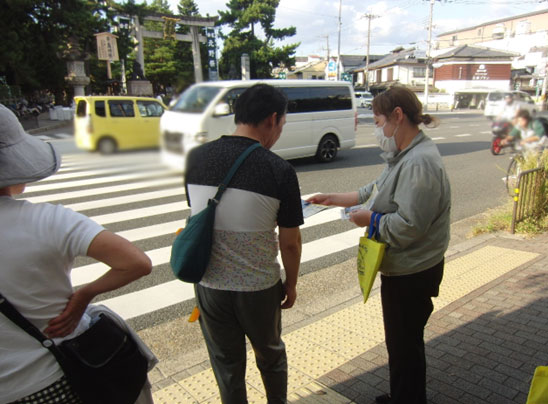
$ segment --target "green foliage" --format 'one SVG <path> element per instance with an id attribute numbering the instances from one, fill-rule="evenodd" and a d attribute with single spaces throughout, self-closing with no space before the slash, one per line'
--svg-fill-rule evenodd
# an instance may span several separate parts
<path id="1" fill-rule="evenodd" d="M 238 78 L 241 67 L 241 55 L 246 52 L 250 57 L 251 78 L 272 78 L 272 68 L 279 66 L 290 67 L 294 62 L 294 55 L 299 43 L 280 47 L 274 46 L 274 41 L 284 39 L 295 35 L 296 31 L 295 27 L 280 29 L 274 28 L 276 10 L 279 4 L 279 0 L 231 0 L 226 4 L 228 11 L 219 11 L 220 18 L 219 25 L 231 27 L 231 32 L 224 37 L 224 46 L 219 66 L 221 75 L 226 78 Z M 260 28 L 264 35 L 265 39 L 259 39 L 255 32 L 256 28 Z"/>
<path id="2" fill-rule="evenodd" d="M 102 32 L 113 32 L 117 37 L 119 59 L 125 61 L 127 77 L 131 74 L 132 62 L 135 58 L 136 43 L 131 34 L 130 18 L 136 15 L 143 24 L 144 17 L 153 13 L 170 14 L 169 0 L 154 0 L 148 5 L 145 0 L 54 0 L 5 0 L 0 2 L 0 14 L 2 18 L 0 34 L 3 39 L 0 43 L 0 77 L 5 77 L 7 84 L 20 87 L 24 95 L 30 98 L 34 92 L 47 91 L 56 95 L 56 102 L 67 104 L 71 101 L 72 89 L 65 81 L 68 52 L 70 41 L 81 52 L 77 59 L 86 61 L 86 74 L 92 79 L 87 92 L 102 93 L 107 92 L 106 62 L 97 59 L 96 39 L 94 34 Z M 194 82 L 191 43 L 147 38 L 145 42 L 145 74 L 158 93 L 168 86 L 185 87 Z M 198 8 L 194 0 L 180 0 L 179 13 L 186 15 L 198 15 Z M 121 79 L 121 62 L 113 62 L 111 66 L 114 79 Z M 162 31 L 163 23 L 146 22 L 152 29 Z M 202 51 L 203 64 L 207 69 L 205 47 Z"/>
<path id="3" fill-rule="evenodd" d="M 5 76 L 8 84 L 20 86 L 24 94 L 28 95 L 40 90 L 48 90 L 56 95 L 59 102 L 63 91 L 69 90 L 64 79 L 66 72 L 65 58 L 70 38 L 78 38 L 78 44 L 83 52 L 87 52 L 95 48 L 93 34 L 106 29 L 107 10 L 103 2 L 87 0 L 73 0 L 69 1 L 53 0 L 5 0 L 0 3 L 0 13 L 2 20 L 0 27 L 0 76 Z"/>

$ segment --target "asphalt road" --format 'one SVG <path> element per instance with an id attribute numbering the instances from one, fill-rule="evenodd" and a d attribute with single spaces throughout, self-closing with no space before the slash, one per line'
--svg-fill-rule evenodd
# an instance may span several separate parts
<path id="1" fill-rule="evenodd" d="M 151 275 L 126 287 L 102 296 L 100 301 L 117 302 L 127 298 L 128 313 L 127 317 L 134 327 L 141 330 L 179 318 L 193 306 L 192 300 L 162 305 L 161 301 L 172 293 L 183 293 L 163 288 L 174 280 L 164 255 L 172 242 L 176 222 L 181 224 L 188 214 L 181 190 L 182 179 L 178 173 L 157 170 L 154 153 L 149 151 L 124 153 L 109 158 L 90 153 L 83 153 L 75 149 L 71 135 L 71 126 L 40 134 L 40 138 L 51 138 L 64 156 L 67 168 L 62 177 L 52 177 L 46 182 L 52 189 L 35 191 L 29 186 L 26 196 L 44 199 L 70 206 L 95 219 L 104 221 L 109 230 L 135 235 L 134 242 L 153 257 L 154 269 Z M 436 143 L 443 157 L 452 186 L 452 223 L 500 205 L 508 199 L 502 179 L 509 159 L 505 156 L 492 156 L 489 150 L 490 138 L 490 124 L 481 114 L 437 114 L 439 127 L 424 130 Z M 291 161 L 298 174 L 303 196 L 319 192 L 342 192 L 354 190 L 371 181 L 382 171 L 383 163 L 379 156 L 380 151 L 375 143 L 371 113 L 362 110 L 357 134 L 357 144 L 354 149 L 341 151 L 334 163 L 320 164 L 310 158 Z M 344 262 L 354 257 L 355 247 L 329 250 L 343 238 L 357 242 L 356 228 L 351 224 L 337 219 L 337 212 L 333 211 L 335 215 L 304 227 L 302 233 L 308 256 L 302 266 L 301 275 L 309 274 Z M 168 185 L 147 184 L 132 190 L 121 189 L 140 180 L 142 175 L 160 181 L 173 181 Z M 140 304 L 144 306 L 157 304 L 159 308 L 141 315 L 137 308 Z M 159 226 L 166 223 L 174 228 L 148 235 L 153 226 Z M 76 266 L 86 268 L 94 263 L 88 259 L 78 259 Z M 112 198 L 131 198 L 127 203 L 112 204 Z M 73 191 L 87 192 L 86 196 L 61 195 Z M 138 216 L 124 217 L 128 211 L 136 212 Z M 174 191 L 173 195 L 161 196 L 163 191 Z M 139 209 L 150 209 L 150 213 L 140 213 Z M 112 187 L 105 190 L 104 180 Z M 128 174 L 131 178 L 115 176 Z M 92 183 L 75 183 L 84 180 Z M 175 204 L 175 209 L 167 208 Z"/>

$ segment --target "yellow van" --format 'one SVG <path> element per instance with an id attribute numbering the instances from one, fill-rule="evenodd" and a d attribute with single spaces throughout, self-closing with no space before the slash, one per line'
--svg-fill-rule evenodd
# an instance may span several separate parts
<path id="1" fill-rule="evenodd" d="M 109 154 L 121 150 L 158 147 L 160 135 L 159 125 L 161 117 L 167 107 L 155 98 L 124 96 L 75 96 L 76 110 L 74 120 L 74 134 L 77 147 L 85 150 L 98 151 L 104 154 Z"/>

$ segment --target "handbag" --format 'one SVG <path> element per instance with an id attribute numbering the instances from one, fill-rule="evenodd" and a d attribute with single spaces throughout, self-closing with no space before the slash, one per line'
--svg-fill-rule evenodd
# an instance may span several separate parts
<path id="1" fill-rule="evenodd" d="M 86 331 L 74 338 L 62 341 L 58 346 L 24 317 L 5 297 L 0 294 L 0 310 L 3 314 L 26 332 L 37 340 L 54 355 L 73 390 L 84 404 L 134 404 L 138 397 L 147 379 L 147 359 L 143 356 L 133 338 L 110 318 L 102 313 L 92 325 Z"/>
<path id="2" fill-rule="evenodd" d="M 548 404 L 548 366 L 538 366 L 535 371 L 531 384 L 526 404 Z"/>
<path id="3" fill-rule="evenodd" d="M 250 153 L 260 146 L 258 142 L 247 148 L 234 163 L 226 176 L 219 186 L 213 199 L 209 199 L 206 208 L 196 214 L 189 217 L 185 228 L 179 232 L 172 245 L 170 263 L 174 275 L 179 279 L 185 282 L 192 283 L 196 283 L 200 282 L 204 274 L 210 259 L 213 237 L 213 232 L 216 208 L 224 192 L 233 176 L 237 170 Z"/>
<path id="4" fill-rule="evenodd" d="M 366 303 L 375 280 L 379 268 L 383 258 L 386 245 L 376 240 L 379 236 L 379 228 L 381 213 L 373 212 L 372 214 L 367 236 L 360 237 L 360 240 L 358 249 L 357 268 L 359 284 L 364 298 L 364 303 Z"/>

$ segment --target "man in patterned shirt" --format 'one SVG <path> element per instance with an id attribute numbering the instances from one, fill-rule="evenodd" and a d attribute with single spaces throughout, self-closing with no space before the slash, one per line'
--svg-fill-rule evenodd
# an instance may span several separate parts
<path id="1" fill-rule="evenodd" d="M 205 208 L 208 200 L 214 196 L 218 186 L 239 155 L 256 141 L 264 146 L 253 151 L 236 172 L 216 209 L 213 244 L 210 261 L 204 276 L 194 289 L 200 312 L 200 323 L 223 404 L 246 404 L 247 400 L 245 380 L 246 358 L 245 336 L 250 340 L 262 378 L 269 404 L 287 403 L 287 362 L 285 346 L 281 338 L 281 309 L 292 308 L 296 298 L 296 286 L 301 254 L 301 239 L 299 227 L 303 222 L 299 185 L 295 171 L 290 164 L 269 150 L 280 137 L 286 117 L 287 99 L 280 90 L 265 84 L 256 84 L 241 94 L 234 105 L 236 129 L 232 135 L 222 137 L 192 150 L 187 158 L 185 181 L 187 199 L 193 215 Z M 286 281 L 281 281 L 281 269 L 277 259 L 279 245 Z"/>

